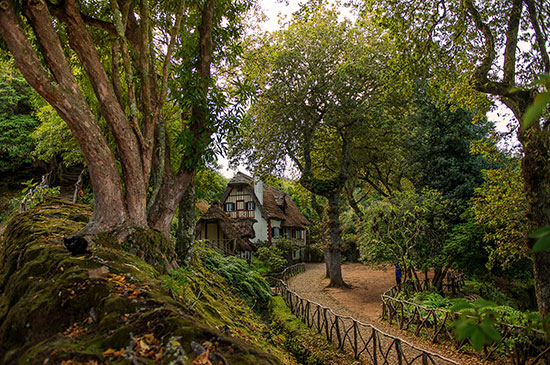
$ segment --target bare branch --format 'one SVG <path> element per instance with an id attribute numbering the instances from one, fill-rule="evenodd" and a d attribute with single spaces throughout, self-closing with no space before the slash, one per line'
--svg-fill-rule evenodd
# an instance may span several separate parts
<path id="1" fill-rule="evenodd" d="M 506 32 L 506 47 L 504 57 L 504 70 L 503 81 L 506 83 L 513 84 L 515 83 L 516 61 L 516 55 L 518 39 L 518 35 L 523 3 L 522 0 L 514 0 L 508 24 L 508 28 Z"/>
<path id="2" fill-rule="evenodd" d="M 117 36 L 117 32 L 115 27 L 112 23 L 98 19 L 92 17 L 85 14 L 81 13 L 81 16 L 83 20 L 87 25 L 102 29 L 108 32 L 113 35 Z"/>
<path id="3" fill-rule="evenodd" d="M 175 23 L 170 34 L 170 39 L 165 58 L 163 66 L 162 81 L 160 89 L 160 94 L 157 103 L 153 118 L 153 121 L 156 123 L 161 109 L 166 97 L 168 76 L 172 53 L 173 53 L 176 41 L 177 35 L 179 31 L 183 14 L 185 7 L 185 2 L 182 0 L 179 9 L 176 15 Z"/>
<path id="4" fill-rule="evenodd" d="M 17 66 L 31 86 L 39 92 L 39 94 L 49 101 L 58 93 L 58 86 L 52 83 L 50 77 L 42 65 L 19 22 L 17 17 L 12 7 L 8 1 L 2 1 L 3 6 L 0 10 L 0 34 L 6 43 L 8 48 L 12 54 Z"/>
<path id="5" fill-rule="evenodd" d="M 542 62 L 544 69 L 545 73 L 550 73 L 550 61 L 547 49 L 546 48 L 545 38 L 541 29 L 537 16 L 537 10 L 535 4 L 533 0 L 525 0 L 528 10 L 531 23 L 535 32 L 536 39 L 540 54 L 541 54 Z"/>
<path id="6" fill-rule="evenodd" d="M 496 55 L 495 48 L 495 39 L 489 26 L 483 22 L 479 13 L 475 7 L 472 0 L 465 0 L 464 3 L 473 20 L 476 27 L 483 35 L 484 39 L 485 51 L 484 58 L 479 66 L 477 66 L 472 76 L 472 80 L 476 88 L 485 86 L 489 84 L 488 75 L 494 61 Z"/>

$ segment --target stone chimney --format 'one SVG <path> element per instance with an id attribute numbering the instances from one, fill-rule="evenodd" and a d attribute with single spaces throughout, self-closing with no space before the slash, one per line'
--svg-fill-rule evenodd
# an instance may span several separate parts
<path id="1" fill-rule="evenodd" d="M 255 181 L 254 186 L 254 192 L 260 204 L 263 205 L 263 182 L 259 179 Z"/>

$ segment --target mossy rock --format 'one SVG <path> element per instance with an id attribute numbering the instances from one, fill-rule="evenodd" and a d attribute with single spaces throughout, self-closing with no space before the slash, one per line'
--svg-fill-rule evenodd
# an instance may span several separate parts
<path id="1" fill-rule="evenodd" d="M 262 350 L 252 341 L 242 340 L 221 332 L 214 327 L 223 324 L 221 319 L 229 317 L 223 303 L 204 302 L 206 296 L 189 292 L 187 297 L 178 298 L 164 282 L 170 277 L 162 273 L 167 255 L 155 262 L 159 270 L 145 260 L 152 260 L 159 247 L 150 245 L 148 250 L 137 250 L 157 240 L 157 235 L 146 230 L 136 230 L 128 235 L 129 250 L 121 250 L 120 245 L 105 235 L 104 240 L 112 244 L 95 244 L 90 249 L 91 253 L 81 256 L 71 256 L 62 243 L 62 236 L 71 235 L 83 228 L 91 212 L 88 207 L 57 200 L 34 208 L 13 218 L 7 226 L 0 248 L 0 364 L 25 363 L 61 363 L 66 360 L 103 363 L 129 363 L 136 361 L 146 364 L 178 360 L 190 364 L 198 354 L 193 354 L 192 343 L 202 344 L 230 364 L 271 364 L 280 363 L 277 357 Z M 217 284 L 205 289 L 209 297 L 221 297 L 231 291 L 218 277 L 212 276 Z M 207 306 L 221 314 L 209 324 L 198 312 Z M 197 277 L 191 274 L 187 282 L 199 282 Z M 203 276 L 214 275 L 202 270 L 198 275 Z M 131 253 L 133 247 L 139 255 Z"/>
<path id="2" fill-rule="evenodd" d="M 162 272 L 167 272 L 178 266 L 176 261 L 177 257 L 174 246 L 166 239 L 160 231 L 136 227 L 124 229 L 124 232 L 112 232 L 104 233 L 89 237 L 96 245 L 127 251 L 139 257 L 143 260 L 149 263 L 158 270 Z M 125 237 L 120 243 L 118 237 Z"/>

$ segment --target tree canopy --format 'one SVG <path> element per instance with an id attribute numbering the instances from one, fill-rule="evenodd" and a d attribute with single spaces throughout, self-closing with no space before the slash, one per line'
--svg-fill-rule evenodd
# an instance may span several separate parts
<path id="1" fill-rule="evenodd" d="M 481 95 L 490 95 L 498 98 L 513 112 L 519 124 L 518 138 L 523 148 L 521 167 L 524 184 L 524 192 L 528 202 L 527 217 L 531 229 L 550 225 L 550 214 L 547 208 L 550 204 L 550 175 L 548 115 L 542 114 L 540 118 L 527 124 L 523 122 L 525 114 L 541 90 L 537 75 L 550 72 L 550 59 L 549 54 L 550 8 L 547 1 L 525 0 L 497 0 L 478 2 L 473 0 L 459 1 L 424 1 L 370 0 L 363 3 L 364 19 L 373 19 L 387 30 L 401 55 L 399 62 L 405 73 L 413 73 L 420 69 L 431 76 L 434 93 L 440 95 L 442 99 L 451 99 L 460 105 L 473 106 Z M 544 316 L 550 313 L 550 250 L 534 254 L 534 273 L 540 313 Z M 532 247 L 535 240 L 527 240 L 528 246 Z"/>
<path id="2" fill-rule="evenodd" d="M 388 45 L 383 34 L 372 28 L 354 27 L 348 21 L 339 22 L 335 10 L 323 5 L 316 5 L 295 14 L 285 30 L 266 35 L 248 57 L 253 58 L 254 62 L 248 70 L 258 85 L 256 98 L 249 111 L 242 134 L 233 139 L 233 157 L 244 155 L 244 160 L 259 172 L 282 172 L 290 165 L 299 171 L 301 184 L 312 193 L 326 197 L 329 201 L 331 243 L 328 248 L 329 255 L 335 255 L 331 260 L 335 264 L 331 277 L 331 285 L 342 285 L 340 266 L 340 234 L 339 217 L 340 197 L 344 185 L 359 165 L 355 162 L 376 154 L 378 150 L 383 149 L 383 140 L 389 140 L 392 135 L 388 131 L 392 107 L 397 99 L 390 97 L 384 88 L 384 69 L 388 62 Z"/>

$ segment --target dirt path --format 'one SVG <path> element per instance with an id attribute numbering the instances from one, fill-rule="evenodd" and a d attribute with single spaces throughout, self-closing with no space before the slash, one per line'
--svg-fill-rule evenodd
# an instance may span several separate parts
<path id="1" fill-rule="evenodd" d="M 324 264 L 307 264 L 306 272 L 289 279 L 289 287 L 303 297 L 330 308 L 339 315 L 350 316 L 364 323 L 371 324 L 383 331 L 392 335 L 397 336 L 416 346 L 439 354 L 462 364 L 490 364 L 479 359 L 457 353 L 447 348 L 417 337 L 412 336 L 407 332 L 391 327 L 379 319 L 382 313 L 381 294 L 393 286 L 395 282 L 393 270 L 390 266 L 373 269 L 361 264 L 343 264 L 342 269 L 344 279 L 347 283 L 352 285 L 352 289 L 345 289 L 327 288 L 328 281 L 325 277 L 325 269 Z"/>

